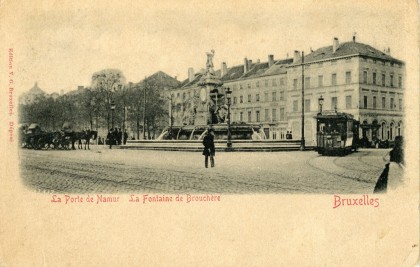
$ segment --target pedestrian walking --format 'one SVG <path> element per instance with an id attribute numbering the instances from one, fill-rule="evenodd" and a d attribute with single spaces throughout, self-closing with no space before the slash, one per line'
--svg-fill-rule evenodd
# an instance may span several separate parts
<path id="1" fill-rule="evenodd" d="M 209 129 L 203 140 L 204 149 L 202 154 L 205 156 L 205 168 L 208 168 L 208 160 L 210 156 L 210 159 L 211 167 L 215 167 L 214 157 L 215 157 L 214 135 L 213 129 Z"/>
<path id="2" fill-rule="evenodd" d="M 109 143 L 109 148 L 112 149 L 112 147 L 114 140 L 114 134 L 112 129 L 110 129 L 107 135 L 108 145 Z"/>

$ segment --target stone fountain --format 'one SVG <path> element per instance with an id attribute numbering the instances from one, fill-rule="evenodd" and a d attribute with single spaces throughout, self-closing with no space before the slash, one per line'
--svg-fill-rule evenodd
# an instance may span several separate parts
<path id="1" fill-rule="evenodd" d="M 199 93 L 195 94 L 188 104 L 189 109 L 183 112 L 182 126 L 178 125 L 166 128 L 156 140 L 128 140 L 126 145 L 120 146 L 120 148 L 127 149 L 165 150 L 166 151 L 176 150 L 189 151 L 201 151 L 203 148 L 202 140 L 209 128 L 213 129 L 215 134 L 215 146 L 217 151 L 275 151 L 298 150 L 300 146 L 300 140 L 266 140 L 260 124 L 234 123 L 230 124 L 231 139 L 228 143 L 228 124 L 229 102 L 227 98 L 226 90 L 223 86 L 223 82 L 215 74 L 213 67 L 213 62 L 214 50 L 207 54 L 207 58 L 206 69 L 201 78 L 198 84 L 200 88 Z M 229 142 L 232 146 L 228 146 Z"/>
<path id="2" fill-rule="evenodd" d="M 197 84 L 200 86 L 199 95 L 191 106 L 191 110 L 186 113 L 189 114 L 188 119 L 184 120 L 184 126 L 177 126 L 167 127 L 156 140 L 201 140 L 208 129 L 213 128 L 215 135 L 215 140 L 227 140 L 228 127 L 227 120 L 229 106 L 226 96 L 226 88 L 222 87 L 223 83 L 220 78 L 215 75 L 213 62 L 214 50 L 207 54 L 206 70 Z M 257 124 L 248 124 L 244 123 L 238 124 L 233 123 L 230 128 L 231 132 L 232 140 L 259 140 L 264 139 L 263 132 L 261 135 L 261 126 Z"/>

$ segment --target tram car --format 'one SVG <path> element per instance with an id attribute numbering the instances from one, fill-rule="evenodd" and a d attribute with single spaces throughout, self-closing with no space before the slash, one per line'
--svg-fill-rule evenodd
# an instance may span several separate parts
<path id="1" fill-rule="evenodd" d="M 353 118 L 353 115 L 334 111 L 335 112 L 327 112 L 321 113 L 316 116 L 317 124 L 317 146 L 316 148 L 319 154 L 324 155 L 334 154 L 335 155 L 344 155 L 357 150 L 358 145 L 358 140 L 359 122 Z"/>

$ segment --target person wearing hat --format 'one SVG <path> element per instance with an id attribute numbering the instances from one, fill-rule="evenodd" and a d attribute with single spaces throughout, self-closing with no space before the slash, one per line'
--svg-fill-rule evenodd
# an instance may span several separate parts
<path id="1" fill-rule="evenodd" d="M 108 144 L 110 149 L 112 149 L 112 146 L 114 142 L 114 133 L 112 128 L 111 128 L 108 133 L 107 136 Z"/>
<path id="2" fill-rule="evenodd" d="M 208 160 L 210 156 L 210 159 L 211 167 L 215 167 L 214 157 L 215 155 L 214 136 L 214 134 L 213 129 L 209 129 L 206 134 L 203 140 L 204 149 L 202 154 L 205 156 L 205 167 L 208 168 Z"/>

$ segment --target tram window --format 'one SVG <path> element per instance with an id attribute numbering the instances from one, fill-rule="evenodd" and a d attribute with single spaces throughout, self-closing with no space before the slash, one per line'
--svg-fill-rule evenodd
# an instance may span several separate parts
<path id="1" fill-rule="evenodd" d="M 318 131 L 322 133 L 325 132 L 325 123 L 319 123 L 319 126 Z"/>
<path id="2" fill-rule="evenodd" d="M 341 122 L 339 123 L 337 123 L 336 131 L 342 134 L 345 132 L 345 124 Z"/>
<path id="3" fill-rule="evenodd" d="M 324 127 L 326 133 L 331 133 L 332 131 L 332 127 L 331 123 L 329 123 L 325 125 L 325 129 Z"/>

